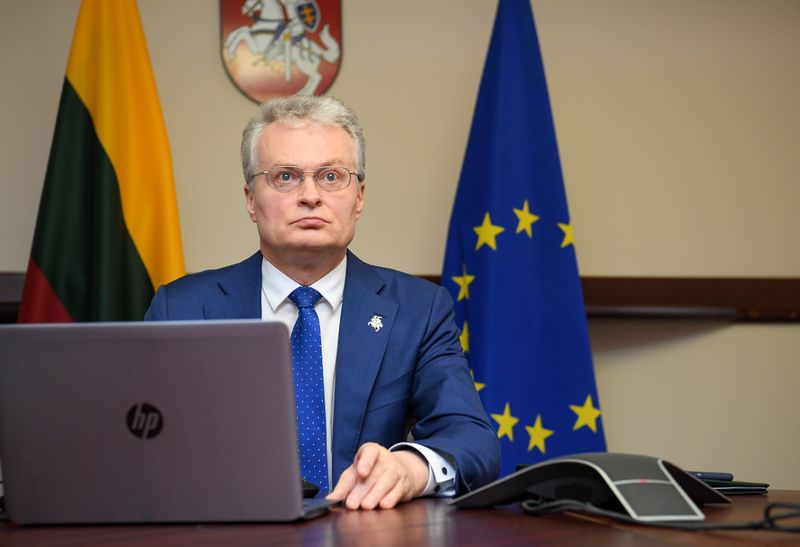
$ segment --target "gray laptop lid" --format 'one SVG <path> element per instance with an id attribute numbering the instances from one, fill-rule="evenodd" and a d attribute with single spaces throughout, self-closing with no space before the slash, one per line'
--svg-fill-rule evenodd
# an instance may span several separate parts
<path id="1" fill-rule="evenodd" d="M 203 321 L 158 323 L 106 323 L 55 325 L 13 325 L 0 327 L 0 455 L 7 511 L 12 520 L 22 523 L 90 523 L 202 521 L 287 521 L 305 517 L 300 484 L 290 346 L 285 325 L 258 321 Z"/>

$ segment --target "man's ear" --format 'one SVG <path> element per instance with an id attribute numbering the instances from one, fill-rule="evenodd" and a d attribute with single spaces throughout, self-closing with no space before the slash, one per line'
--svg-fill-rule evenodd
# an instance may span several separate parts
<path id="1" fill-rule="evenodd" d="M 365 182 L 360 182 L 358 191 L 356 207 L 356 219 L 360 218 L 360 216 L 364 206 Z"/>
<path id="2" fill-rule="evenodd" d="M 254 193 L 255 189 L 251 190 L 250 185 L 245 184 L 243 188 L 245 196 L 246 202 L 246 209 L 251 220 L 251 221 L 256 222 L 255 208 L 254 199 L 255 198 Z"/>

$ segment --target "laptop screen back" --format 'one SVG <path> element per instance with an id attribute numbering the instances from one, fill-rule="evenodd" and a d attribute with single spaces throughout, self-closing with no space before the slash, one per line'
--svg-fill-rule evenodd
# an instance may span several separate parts
<path id="1" fill-rule="evenodd" d="M 259 321 L 205 321 L 160 323 L 98 323 L 92 324 L 5 326 L 0 328 L 0 453 L 7 509 L 12 520 L 23 523 L 230 521 L 295 520 L 302 512 L 289 336 L 284 325 Z"/>

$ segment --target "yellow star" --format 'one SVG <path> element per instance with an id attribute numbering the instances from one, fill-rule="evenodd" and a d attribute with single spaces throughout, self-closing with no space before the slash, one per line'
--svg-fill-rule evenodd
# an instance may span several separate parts
<path id="1" fill-rule="evenodd" d="M 514 417 L 510 414 L 510 406 L 507 401 L 503 414 L 491 414 L 492 418 L 498 423 L 499 427 L 497 435 L 499 439 L 504 436 L 508 436 L 509 440 L 513 442 L 513 426 L 519 421 L 518 418 Z"/>
<path id="2" fill-rule="evenodd" d="M 485 384 L 483 383 L 478 382 L 474 381 L 474 371 L 470 368 L 470 373 L 472 377 L 476 390 L 476 391 L 480 392 L 484 387 L 485 389 Z"/>
<path id="3" fill-rule="evenodd" d="M 539 220 L 539 216 L 532 214 L 529 210 L 528 200 L 524 200 L 523 209 L 512 208 L 519 221 L 517 226 L 516 233 L 519 233 L 525 231 L 530 239 L 532 236 L 532 224 Z"/>
<path id="4" fill-rule="evenodd" d="M 469 336 L 468 325 L 465 320 L 461 335 L 458 337 L 461 343 L 462 349 L 464 353 L 468 353 L 469 349 Z"/>
<path id="5" fill-rule="evenodd" d="M 578 417 L 573 427 L 573 431 L 578 429 L 584 426 L 588 426 L 593 432 L 597 432 L 596 420 L 600 415 L 601 413 L 599 409 L 594 407 L 591 394 L 588 394 L 583 406 L 569 405 L 572 411 L 575 412 Z"/>
<path id="6" fill-rule="evenodd" d="M 561 244 L 561 248 L 564 248 L 571 244 L 574 244 L 573 228 L 572 228 L 571 224 L 558 223 L 559 228 L 565 233 L 564 237 Z"/>
<path id="7" fill-rule="evenodd" d="M 460 286 L 460 290 L 457 298 L 457 302 L 463 299 L 469 299 L 469 284 L 474 281 L 475 276 L 467 274 L 466 270 L 466 266 L 464 263 L 463 268 L 463 276 L 452 276 L 451 279 Z"/>
<path id="8" fill-rule="evenodd" d="M 543 455 L 545 452 L 545 440 L 554 433 L 553 431 L 543 427 L 541 423 L 541 416 L 538 414 L 534 426 L 526 426 L 525 428 L 530 437 L 530 443 L 529 441 L 528 451 L 531 451 L 535 446 Z"/>
<path id="9" fill-rule="evenodd" d="M 484 217 L 482 225 L 474 227 L 474 231 L 478 234 L 478 238 L 475 250 L 478 250 L 484 243 L 494 250 L 497 251 L 495 237 L 505 230 L 503 227 L 494 225 L 491 222 L 490 214 L 487 212 Z"/>

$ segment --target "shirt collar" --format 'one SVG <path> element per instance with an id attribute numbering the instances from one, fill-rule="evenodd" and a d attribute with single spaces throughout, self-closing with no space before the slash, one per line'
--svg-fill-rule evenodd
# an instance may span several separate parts
<path id="1" fill-rule="evenodd" d="M 288 301 L 288 295 L 300 285 L 271 264 L 266 258 L 262 258 L 262 289 L 270 306 L 274 312 L 283 304 Z M 346 255 L 335 268 L 310 286 L 315 289 L 321 294 L 321 300 L 330 305 L 333 310 L 337 309 L 342 302 L 346 275 L 347 257 Z"/>

